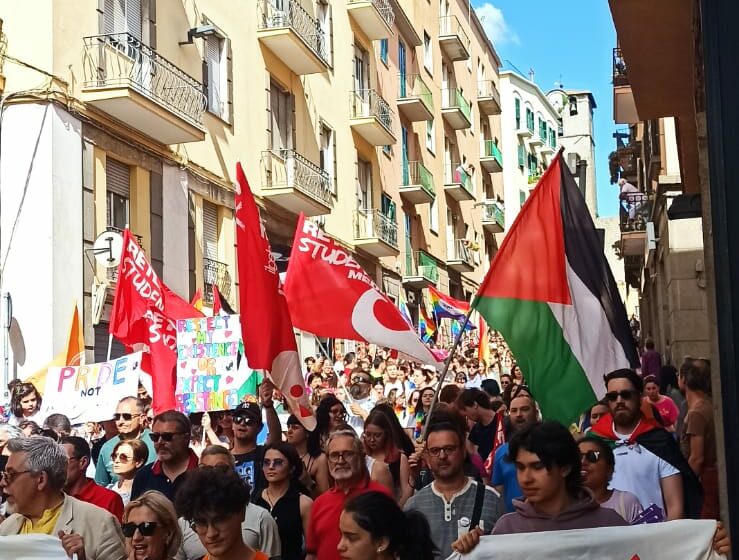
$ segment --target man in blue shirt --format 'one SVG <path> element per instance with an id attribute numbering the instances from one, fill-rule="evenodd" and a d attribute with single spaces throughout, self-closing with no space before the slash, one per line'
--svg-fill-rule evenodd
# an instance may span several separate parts
<path id="1" fill-rule="evenodd" d="M 491 483 L 499 493 L 503 495 L 506 511 L 510 512 L 514 511 L 512 500 L 521 497 L 523 494 L 518 483 L 515 465 L 507 460 L 508 450 L 507 442 L 498 447 L 495 453 Z M 522 394 L 512 399 L 509 408 L 509 416 L 511 432 L 508 439 L 516 432 L 521 430 L 537 421 L 537 408 L 534 399 L 528 394 Z"/>

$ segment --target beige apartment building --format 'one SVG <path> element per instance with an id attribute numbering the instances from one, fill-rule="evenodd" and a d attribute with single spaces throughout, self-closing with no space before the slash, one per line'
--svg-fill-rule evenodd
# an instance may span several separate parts
<path id="1" fill-rule="evenodd" d="M 255 0 L 243 2 L 136 0 L 89 0 L 74 2 L 32 0 L 3 11 L 0 44 L 0 84 L 3 88 L 0 155 L 0 254 L 3 258 L 2 291 L 12 294 L 15 316 L 9 356 L 13 373 L 22 376 L 40 366 L 63 346 L 73 301 L 83 301 L 89 360 L 103 358 L 107 350 L 107 319 L 115 284 L 115 274 L 95 263 L 92 243 L 104 230 L 131 227 L 163 281 L 185 298 L 201 290 L 207 303 L 214 283 L 232 304 L 238 305 L 233 223 L 235 163 L 241 161 L 257 198 L 279 266 L 286 267 L 297 217 L 304 212 L 342 242 L 391 297 L 406 299 L 415 317 L 422 288 L 432 284 L 458 298 L 470 298 L 503 230 L 498 56 L 466 0 Z"/>

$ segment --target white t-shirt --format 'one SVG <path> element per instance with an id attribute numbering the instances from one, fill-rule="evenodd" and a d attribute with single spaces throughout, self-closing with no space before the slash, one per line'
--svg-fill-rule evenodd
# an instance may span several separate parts
<path id="1" fill-rule="evenodd" d="M 468 379 L 465 384 L 465 388 L 467 389 L 474 388 L 480 389 L 483 379 L 479 374 L 473 378 Z"/>
<path id="2" fill-rule="evenodd" d="M 661 488 L 661 479 L 678 474 L 679 470 L 642 446 L 635 444 L 631 445 L 619 445 L 614 449 L 615 469 L 609 488 L 630 492 L 636 496 L 644 509 L 653 504 L 661 508 L 664 513 L 665 509 Z M 627 440 L 631 434 L 620 434 L 614 430 L 615 435 L 622 440 Z"/>
<path id="3" fill-rule="evenodd" d="M 346 402 L 347 416 L 347 423 L 356 431 L 357 435 L 362 435 L 364 426 L 364 421 L 362 417 L 353 414 L 351 410 L 351 403 L 353 402 L 358 405 L 367 412 L 370 412 L 374 406 L 374 400 L 370 397 L 366 397 L 365 399 L 350 401 Z"/>
<path id="4" fill-rule="evenodd" d="M 384 393 L 387 397 L 392 389 L 396 389 L 396 396 L 404 393 L 405 389 L 404 385 L 402 381 L 397 380 L 394 382 L 390 382 L 386 384 L 384 388 Z"/>

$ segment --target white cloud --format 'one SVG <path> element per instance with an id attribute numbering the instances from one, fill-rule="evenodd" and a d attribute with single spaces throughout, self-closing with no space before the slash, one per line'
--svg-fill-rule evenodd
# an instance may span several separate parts
<path id="1" fill-rule="evenodd" d="M 520 45 L 520 40 L 516 32 L 508 27 L 503 15 L 502 11 L 491 3 L 487 2 L 474 9 L 479 18 L 487 35 L 494 45 L 510 43 Z"/>

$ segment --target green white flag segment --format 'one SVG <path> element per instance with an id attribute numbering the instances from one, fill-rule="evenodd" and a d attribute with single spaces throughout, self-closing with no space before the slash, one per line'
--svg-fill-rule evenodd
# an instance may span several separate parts
<path id="1" fill-rule="evenodd" d="M 532 393 L 539 404 L 544 418 L 568 425 L 605 394 L 603 375 L 616 369 L 637 366 L 638 357 L 623 303 L 605 257 L 602 245 L 582 195 L 562 158 L 561 150 L 552 161 L 507 234 L 472 304 L 491 327 L 501 333 L 516 360 Z"/>

